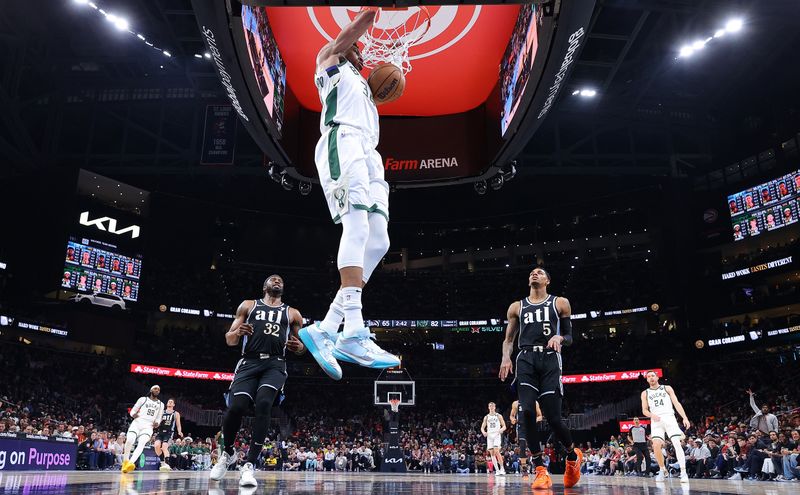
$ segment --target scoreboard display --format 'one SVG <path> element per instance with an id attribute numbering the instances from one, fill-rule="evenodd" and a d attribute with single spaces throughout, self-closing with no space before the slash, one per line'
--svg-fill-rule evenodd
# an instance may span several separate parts
<path id="1" fill-rule="evenodd" d="M 142 265 L 141 257 L 128 255 L 121 253 L 116 245 L 92 239 L 76 237 L 70 237 L 66 249 L 64 270 L 61 282 L 62 288 L 82 293 L 101 293 L 119 296 L 129 301 L 137 301 L 139 293 L 139 280 L 141 275 Z"/>
<path id="2" fill-rule="evenodd" d="M 800 169 L 767 182 L 728 196 L 728 207 L 731 218 L 734 241 L 756 236 L 764 232 L 778 229 L 790 225 L 795 224 L 800 216 Z"/>

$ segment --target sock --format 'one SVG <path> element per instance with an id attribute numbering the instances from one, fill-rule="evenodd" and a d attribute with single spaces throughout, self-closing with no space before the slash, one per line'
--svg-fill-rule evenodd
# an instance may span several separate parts
<path id="1" fill-rule="evenodd" d="M 679 437 L 673 437 L 671 440 L 675 449 L 676 457 L 682 473 L 686 471 L 686 462 L 685 453 L 681 444 Z"/>
<path id="2" fill-rule="evenodd" d="M 128 434 L 125 444 L 124 450 L 124 454 L 123 459 L 126 461 L 130 460 L 130 455 L 133 448 L 136 442 L 136 436 L 132 434 Z"/>
<path id="3" fill-rule="evenodd" d="M 334 299 L 330 306 L 328 311 L 324 319 L 319 326 L 322 330 L 334 337 L 338 332 L 338 329 L 345 317 L 344 310 L 342 304 L 343 298 L 341 289 L 338 290 Z"/>
<path id="4" fill-rule="evenodd" d="M 343 337 L 348 338 L 354 337 L 357 331 L 363 329 L 365 326 L 361 310 L 362 306 L 361 301 L 362 289 L 355 287 L 344 287 L 341 291 L 343 299 L 344 320 L 345 322 Z"/>

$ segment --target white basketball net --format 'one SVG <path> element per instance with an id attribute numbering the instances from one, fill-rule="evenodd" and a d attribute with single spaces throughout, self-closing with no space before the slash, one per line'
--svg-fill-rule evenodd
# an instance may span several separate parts
<path id="1" fill-rule="evenodd" d="M 430 16 L 425 6 L 394 10 L 379 10 L 374 23 L 361 39 L 364 44 L 361 52 L 365 67 L 373 68 L 383 63 L 390 63 L 400 68 L 405 75 L 413 69 L 409 59 L 409 48 L 422 39 L 428 31 L 431 23 Z"/>
<path id="2" fill-rule="evenodd" d="M 392 399 L 393 400 L 389 400 L 391 410 L 394 412 L 398 412 L 399 410 L 400 400 Z"/>

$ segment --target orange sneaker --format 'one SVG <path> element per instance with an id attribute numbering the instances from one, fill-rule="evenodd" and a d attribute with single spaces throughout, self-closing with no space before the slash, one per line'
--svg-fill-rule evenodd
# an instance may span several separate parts
<path id="1" fill-rule="evenodd" d="M 535 469 L 535 478 L 532 484 L 532 487 L 534 490 L 539 489 L 550 489 L 552 486 L 552 480 L 547 470 L 544 466 L 537 466 Z"/>
<path id="2" fill-rule="evenodd" d="M 574 451 L 578 458 L 574 461 L 567 460 L 563 481 L 565 488 L 570 488 L 576 485 L 579 481 L 581 476 L 580 471 L 583 460 L 583 454 L 579 449 L 575 448 Z"/>

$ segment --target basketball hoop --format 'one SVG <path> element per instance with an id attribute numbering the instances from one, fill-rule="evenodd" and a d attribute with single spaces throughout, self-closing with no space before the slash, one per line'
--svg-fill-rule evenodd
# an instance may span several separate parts
<path id="1" fill-rule="evenodd" d="M 371 69 L 383 63 L 390 63 L 400 68 L 405 75 L 413 69 L 409 59 L 409 48 L 421 40 L 427 33 L 431 25 L 430 15 L 425 5 L 415 7 L 385 8 L 378 9 L 374 23 L 362 37 L 361 40 L 364 44 L 361 53 L 365 66 Z"/>
<path id="2" fill-rule="evenodd" d="M 398 412 L 399 410 L 400 400 L 398 399 L 390 399 L 389 402 L 392 412 Z"/>

